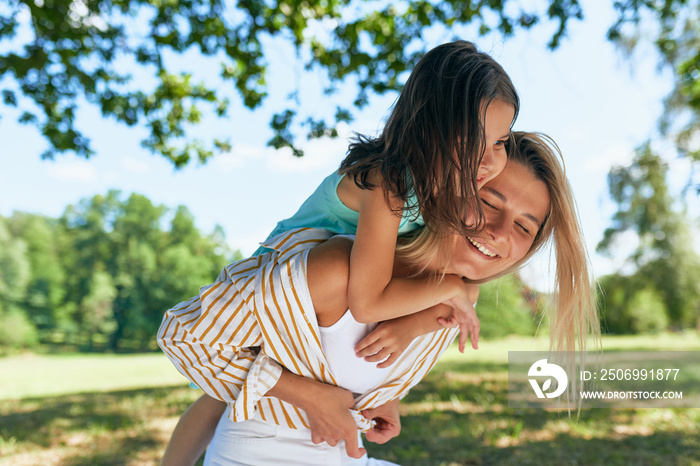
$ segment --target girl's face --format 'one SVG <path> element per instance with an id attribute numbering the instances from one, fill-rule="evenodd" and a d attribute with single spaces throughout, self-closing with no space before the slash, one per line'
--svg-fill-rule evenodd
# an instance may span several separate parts
<path id="1" fill-rule="evenodd" d="M 484 185 L 478 193 L 484 205 L 485 227 L 478 235 L 471 237 L 454 234 L 446 239 L 452 242 L 452 256 L 446 272 L 456 274 L 472 280 L 481 280 L 499 274 L 519 261 L 527 254 L 550 208 L 550 199 L 547 186 L 533 175 L 526 167 L 516 162 L 509 162 L 499 175 Z"/>
<path id="2" fill-rule="evenodd" d="M 515 115 L 515 111 L 513 106 L 500 100 L 495 100 L 490 103 L 486 110 L 484 118 L 485 144 L 485 150 L 479 168 L 477 176 L 477 186 L 480 190 L 487 183 L 496 177 L 506 167 L 507 157 L 505 145 L 510 133 L 510 128 Z"/>

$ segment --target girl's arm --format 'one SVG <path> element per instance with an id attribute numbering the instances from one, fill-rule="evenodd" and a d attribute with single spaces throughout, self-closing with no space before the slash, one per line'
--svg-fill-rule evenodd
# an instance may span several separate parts
<path id="1" fill-rule="evenodd" d="M 439 330 L 446 327 L 457 327 L 458 323 L 454 320 L 452 308 L 442 303 L 420 312 L 382 322 L 371 332 L 356 345 L 355 349 L 357 357 L 363 357 L 369 362 L 378 362 L 377 367 L 384 368 L 393 364 L 413 340 L 419 336 Z M 477 285 L 469 285 L 470 289 L 469 297 L 472 302 L 476 302 L 479 290 Z"/>
<path id="2" fill-rule="evenodd" d="M 459 319 L 461 329 L 460 348 L 462 348 L 469 332 L 478 340 L 478 320 L 468 299 L 466 287 L 458 276 L 447 275 L 439 282 L 426 278 L 392 278 L 394 263 L 394 255 L 400 219 L 394 212 L 404 207 L 401 201 L 391 197 L 387 200 L 381 188 L 361 189 L 353 184 L 355 189 L 353 203 L 340 198 L 346 205 L 356 207 L 359 212 L 358 226 L 355 240 L 350 257 L 350 267 L 348 287 L 348 307 L 357 321 L 367 323 L 382 321 L 418 312 L 440 303 L 449 303 L 466 317 Z M 381 186 L 381 179 L 376 172 L 369 180 L 376 186 Z M 350 177 L 346 177 L 343 193 L 348 197 Z"/>
<path id="3" fill-rule="evenodd" d="M 356 356 L 365 358 L 368 362 L 378 362 L 377 367 L 382 368 L 388 367 L 393 364 L 413 340 L 419 336 L 445 328 L 438 322 L 439 318 L 448 318 L 453 310 L 447 305 L 439 304 L 421 312 L 381 322 L 377 327 L 358 343 L 355 348 Z M 445 326 L 457 327 L 457 324 L 449 324 Z"/>

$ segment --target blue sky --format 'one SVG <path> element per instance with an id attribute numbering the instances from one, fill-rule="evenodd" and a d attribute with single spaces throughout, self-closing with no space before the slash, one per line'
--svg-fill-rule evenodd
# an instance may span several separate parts
<path id="1" fill-rule="evenodd" d="M 323 178 L 338 166 L 344 155 L 351 130 L 371 134 L 379 130 L 395 96 L 372 98 L 371 103 L 337 140 L 322 140 L 305 144 L 306 157 L 295 159 L 287 152 L 265 148 L 272 105 L 281 101 L 294 85 L 302 86 L 302 105 L 321 111 L 336 108 L 333 99 L 303 98 L 321 84 L 315 76 L 304 75 L 289 49 L 273 43 L 271 47 L 270 99 L 262 108 L 252 112 L 235 106 L 226 120 L 207 119 L 201 133 L 230 137 L 235 145 L 231 153 L 219 155 L 205 166 L 193 165 L 179 171 L 139 146 L 145 131 L 121 126 L 102 119 L 96 109 L 84 107 L 78 120 L 92 140 L 96 155 L 88 161 L 66 154 L 51 162 L 39 159 L 46 144 L 34 128 L 17 125 L 16 114 L 3 108 L 0 130 L 3 145 L 0 156 L 0 215 L 10 215 L 15 209 L 59 217 L 67 205 L 110 189 L 142 193 L 153 201 L 173 208 L 183 203 L 194 213 L 198 226 L 206 232 L 221 224 L 232 247 L 250 254 L 278 220 L 290 216 Z M 620 262 L 596 256 L 593 252 L 614 210 L 607 197 L 606 174 L 612 164 L 630 161 L 634 148 L 655 134 L 656 122 L 662 110 L 662 100 L 671 88 L 671 74 L 658 72 L 656 57 L 651 48 L 639 50 L 632 60 L 627 60 L 605 40 L 606 29 L 613 22 L 613 11 L 597 1 L 582 2 L 587 20 L 572 23 L 569 35 L 555 53 L 546 49 L 549 27 L 521 33 L 505 42 L 496 37 L 475 38 L 466 32 L 460 37 L 470 39 L 500 62 L 511 76 L 523 103 L 514 129 L 545 132 L 556 140 L 564 154 L 568 176 L 574 189 L 596 274 L 610 272 Z M 175 66 L 197 65 L 198 56 L 174 59 Z M 688 169 L 682 161 L 672 160 L 672 171 L 680 173 Z M 450 34 L 430 38 L 435 44 L 453 39 Z M 542 272 L 534 269 L 525 275 L 533 278 Z"/>

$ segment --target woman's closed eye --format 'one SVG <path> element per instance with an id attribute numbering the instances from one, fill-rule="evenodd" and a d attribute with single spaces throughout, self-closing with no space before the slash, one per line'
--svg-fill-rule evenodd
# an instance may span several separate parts
<path id="1" fill-rule="evenodd" d="M 530 231 L 524 224 L 517 222 L 516 221 L 517 228 L 518 226 L 520 230 L 529 236 L 531 235 Z"/>
<path id="2" fill-rule="evenodd" d="M 494 204 L 487 201 L 482 198 L 482 203 L 489 208 L 493 210 L 498 210 L 496 206 Z"/>

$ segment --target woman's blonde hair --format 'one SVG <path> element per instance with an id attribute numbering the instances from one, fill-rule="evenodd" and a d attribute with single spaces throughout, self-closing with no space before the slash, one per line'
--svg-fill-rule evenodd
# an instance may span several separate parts
<path id="1" fill-rule="evenodd" d="M 477 282 L 482 283 L 516 271 L 535 254 L 551 242 L 556 260 L 552 310 L 549 314 L 551 349 L 555 351 L 582 351 L 586 349 L 589 337 L 593 337 L 594 343 L 599 346 L 600 328 L 595 298 L 594 281 L 589 269 L 589 261 L 571 188 L 566 177 L 559 148 L 552 139 L 542 133 L 514 132 L 510 146 L 508 163 L 518 163 L 526 167 L 538 179 L 546 185 L 550 196 L 550 209 L 527 254 L 514 265 L 496 275 Z M 422 271 L 428 262 L 448 264 L 449 253 L 441 236 L 425 228 L 411 238 L 400 241 L 395 254 Z"/>

